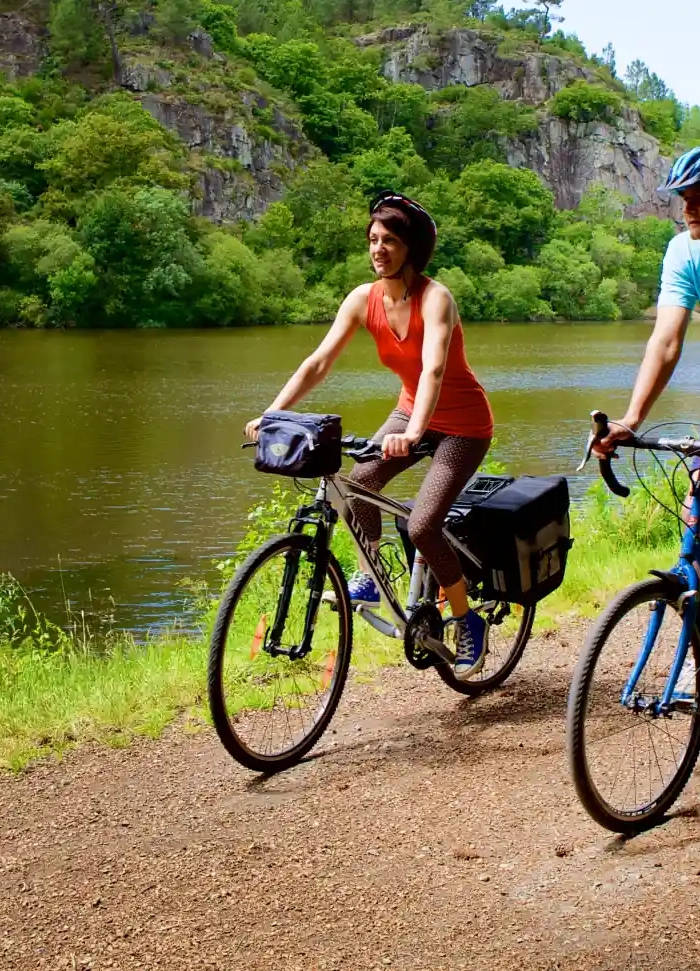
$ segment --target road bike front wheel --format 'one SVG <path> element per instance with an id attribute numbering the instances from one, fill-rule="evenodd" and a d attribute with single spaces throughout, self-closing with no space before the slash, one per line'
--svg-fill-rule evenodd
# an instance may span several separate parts
<path id="1" fill-rule="evenodd" d="M 696 703 L 700 686 L 700 642 L 695 629 L 689 648 L 692 661 L 686 681 L 679 679 L 670 711 L 662 713 L 659 708 L 679 640 L 682 624 L 677 606 L 662 580 L 646 580 L 622 592 L 608 607 L 592 629 L 574 673 L 567 713 L 567 741 L 570 767 L 576 791 L 584 807 L 597 823 L 617 833 L 632 834 L 647 829 L 659 822 L 684 789 L 700 752 L 700 721 Z M 622 695 L 645 643 L 658 625 L 658 632 L 636 685 L 629 698 Z"/>
<path id="2" fill-rule="evenodd" d="M 318 741 L 333 717 L 346 682 L 352 647 L 352 615 L 345 577 L 335 557 L 330 553 L 321 591 L 314 581 L 317 554 L 314 536 L 303 534 L 289 534 L 270 539 L 241 565 L 221 600 L 211 640 L 208 674 L 209 703 L 215 727 L 226 750 L 249 769 L 270 773 L 284 770 L 296 764 Z M 334 597 L 320 600 L 310 650 L 304 657 L 297 652 L 303 641 L 311 598 L 331 592 Z"/>

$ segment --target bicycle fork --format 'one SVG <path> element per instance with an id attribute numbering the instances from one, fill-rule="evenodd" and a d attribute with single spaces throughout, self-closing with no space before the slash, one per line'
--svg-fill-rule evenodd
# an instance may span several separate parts
<path id="1" fill-rule="evenodd" d="M 682 622 L 682 627 L 668 679 L 661 700 L 656 699 L 638 708 L 634 702 L 634 710 L 649 711 L 656 717 L 670 713 L 674 692 L 689 650 L 691 646 L 693 633 L 696 624 L 698 609 L 698 592 L 694 588 L 682 594 L 679 600 Z M 657 600 L 654 605 L 642 648 L 628 680 L 623 689 L 620 700 L 623 706 L 630 707 L 637 684 L 654 648 L 668 605 L 665 601 Z"/>

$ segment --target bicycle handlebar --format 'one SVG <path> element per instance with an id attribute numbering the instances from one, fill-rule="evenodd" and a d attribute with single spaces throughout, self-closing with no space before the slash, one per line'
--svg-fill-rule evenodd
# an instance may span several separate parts
<path id="1" fill-rule="evenodd" d="M 344 454 L 360 463 L 371 461 L 382 456 L 382 448 L 381 443 L 369 438 L 347 435 L 342 437 L 341 444 Z M 421 443 L 411 447 L 410 453 L 421 457 L 433 456 L 435 447 L 426 443 Z M 241 449 L 256 447 L 256 441 L 250 441 L 241 445 Z"/>
<path id="2" fill-rule="evenodd" d="M 615 448 L 621 447 L 652 451 L 654 450 L 681 453 L 685 456 L 700 455 L 700 441 L 688 436 L 680 439 L 666 438 L 643 438 L 631 433 L 628 438 L 619 440 L 615 443 Z M 594 445 L 609 433 L 609 421 L 606 413 L 596 410 L 591 413 L 591 428 L 584 457 L 576 471 L 582 471 L 591 456 Z M 623 498 L 629 496 L 630 489 L 618 480 L 612 466 L 611 459 L 618 456 L 614 452 L 599 460 L 599 468 L 601 475 L 609 489 L 615 494 Z"/>
<path id="3" fill-rule="evenodd" d="M 345 454 L 359 463 L 371 461 L 382 457 L 382 447 L 381 443 L 371 439 L 348 435 L 341 438 L 341 444 Z M 435 447 L 425 443 L 420 443 L 410 448 L 410 454 L 423 457 L 434 455 Z"/>

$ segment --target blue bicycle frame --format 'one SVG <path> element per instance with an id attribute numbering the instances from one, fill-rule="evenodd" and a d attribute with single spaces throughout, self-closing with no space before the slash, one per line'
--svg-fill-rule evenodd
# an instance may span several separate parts
<path id="1" fill-rule="evenodd" d="M 700 570 L 700 543 L 697 527 L 686 527 L 683 534 L 679 561 L 670 572 L 680 578 L 683 588 L 678 600 L 682 622 L 682 628 L 671 669 L 662 698 L 639 707 L 649 711 L 656 716 L 667 714 L 671 711 L 673 695 L 689 649 L 698 614 L 698 578 Z M 642 649 L 621 695 L 621 704 L 630 707 L 638 707 L 638 699 L 634 697 L 636 686 L 653 650 L 668 604 L 662 601 L 657 601 L 650 620 Z M 695 481 L 691 504 L 691 515 L 697 522 L 700 518 L 700 485 Z"/>

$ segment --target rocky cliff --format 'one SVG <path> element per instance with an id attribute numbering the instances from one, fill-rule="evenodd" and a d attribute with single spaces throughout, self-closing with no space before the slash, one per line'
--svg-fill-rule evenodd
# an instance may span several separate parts
<path id="1" fill-rule="evenodd" d="M 201 69 L 193 68 L 189 58 L 186 68 L 176 62 L 164 69 L 143 54 L 133 53 L 125 57 L 122 72 L 122 86 L 133 92 L 148 112 L 161 124 L 178 135 L 190 151 L 192 166 L 198 174 L 199 190 L 194 212 L 217 223 L 254 218 L 282 196 L 285 186 L 299 166 L 318 153 L 305 137 L 292 111 L 286 112 L 277 104 L 254 89 L 230 90 L 237 83 L 225 57 L 212 51 L 208 35 L 198 30 L 190 39 L 192 47 L 200 53 Z"/>
<path id="2" fill-rule="evenodd" d="M 505 98 L 538 108 L 538 129 L 504 141 L 502 147 L 509 164 L 534 169 L 551 188 L 560 207 L 576 207 L 588 185 L 598 181 L 632 198 L 630 214 L 649 213 L 680 218 L 679 200 L 667 200 L 655 193 L 670 163 L 660 155 L 658 142 L 643 131 L 637 113 L 627 107 L 615 124 L 574 124 L 552 116 L 545 106 L 556 93 L 574 80 L 599 81 L 594 71 L 571 60 L 537 50 L 505 51 L 498 36 L 467 29 L 454 29 L 435 36 L 426 26 L 405 26 L 358 38 L 359 46 L 380 46 L 384 75 L 392 81 L 418 83 L 430 92 L 452 85 L 491 85 Z M 210 38 L 200 29 L 189 38 L 190 56 L 156 50 L 144 44 L 124 54 L 120 81 L 161 124 L 177 133 L 190 149 L 200 188 L 195 206 L 199 214 L 218 222 L 252 218 L 281 196 L 294 170 L 318 153 L 304 136 L 293 105 L 263 96 L 254 85 L 236 85 L 226 57 L 213 51 Z M 11 78 L 26 76 L 39 69 L 44 52 L 45 31 L 20 13 L 0 14 L 0 70 Z M 192 66 L 191 55 L 198 57 L 201 69 Z"/>
<path id="3" fill-rule="evenodd" d="M 44 31 L 25 17 L 15 13 L 0 13 L 0 71 L 11 79 L 30 75 L 38 71 L 44 51 Z"/>
<path id="4" fill-rule="evenodd" d="M 161 50 L 134 37 L 132 49 L 123 50 L 119 84 L 135 94 L 149 113 L 167 128 L 177 133 L 190 151 L 189 164 L 196 173 L 199 186 L 194 204 L 195 212 L 218 223 L 254 218 L 280 197 L 297 167 L 318 153 L 305 137 L 291 105 L 286 111 L 251 85 L 245 88 L 225 56 L 214 51 L 208 34 L 198 29 L 189 37 L 189 51 Z M 18 13 L 0 14 L 0 70 L 12 79 L 36 73 L 45 54 L 45 31 Z"/>
<path id="5" fill-rule="evenodd" d="M 564 121 L 547 113 L 546 104 L 559 91 L 575 80 L 601 81 L 595 72 L 569 59 L 534 50 L 504 53 L 499 38 L 473 30 L 453 29 L 436 36 L 425 26 L 410 26 L 385 30 L 359 38 L 357 43 L 362 46 L 382 46 L 383 75 L 394 82 L 417 83 L 431 92 L 452 85 L 474 86 L 488 84 L 496 88 L 502 98 L 538 107 L 538 130 L 503 143 L 506 158 L 511 165 L 531 168 L 537 172 L 554 193 L 558 206 L 565 208 L 576 207 L 589 184 L 599 182 L 632 198 L 629 214 L 651 213 L 666 217 L 680 218 L 679 202 L 659 196 L 656 190 L 668 171 L 669 160 L 661 156 L 657 140 L 643 132 L 638 113 L 627 107 L 615 125 L 598 123 L 578 124 Z"/>

